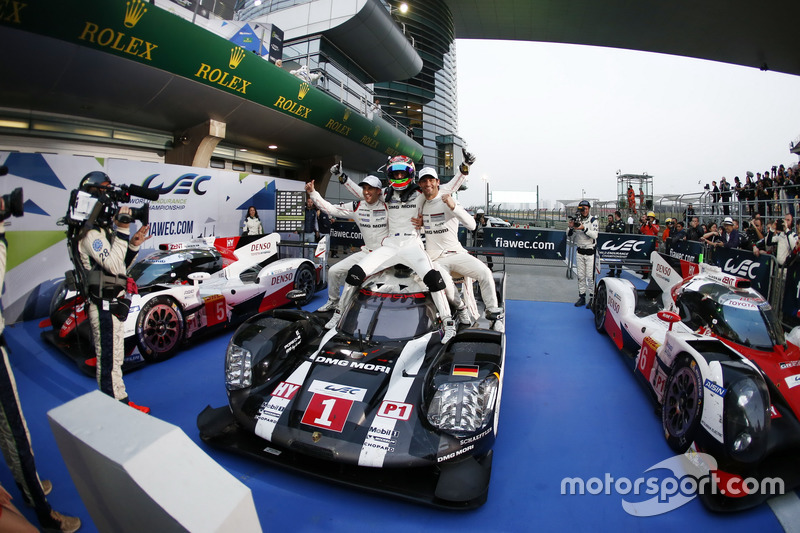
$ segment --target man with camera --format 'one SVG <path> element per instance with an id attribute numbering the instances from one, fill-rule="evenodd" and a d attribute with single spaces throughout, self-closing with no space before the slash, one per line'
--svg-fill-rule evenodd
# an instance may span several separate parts
<path id="1" fill-rule="evenodd" d="M 150 237 L 146 234 L 150 225 L 144 225 L 130 237 L 131 209 L 124 206 L 116 210 L 108 200 L 107 189 L 113 191 L 110 179 L 105 173 L 96 171 L 88 173 L 81 181 L 79 190 L 98 200 L 91 212 L 96 213 L 100 208 L 98 204 L 103 204 L 103 214 L 89 217 L 81 227 L 70 246 L 78 246 L 71 253 L 88 309 L 97 360 L 96 372 L 99 389 L 106 394 L 143 412 L 149 413 L 150 409 L 130 402 L 122 377 L 122 365 L 124 361 L 124 323 L 127 318 L 130 302 L 125 296 L 128 289 L 127 267 L 132 263 L 142 243 Z"/>
<path id="2" fill-rule="evenodd" d="M 775 258 L 779 266 L 783 266 L 792 251 L 796 247 L 798 240 L 798 236 L 793 230 L 791 223 L 791 215 L 786 214 L 785 218 L 778 218 L 770 227 L 765 239 L 766 246 L 775 246 Z"/>
<path id="3" fill-rule="evenodd" d="M 576 265 L 578 281 L 579 299 L 574 303 L 575 307 L 584 306 L 591 307 L 594 284 L 593 276 L 596 241 L 599 229 L 597 219 L 589 214 L 590 203 L 583 199 L 578 205 L 578 211 L 575 217 L 571 217 L 568 223 L 567 236 L 573 238 L 576 246 Z M 588 302 L 586 298 L 587 290 L 589 295 Z"/>

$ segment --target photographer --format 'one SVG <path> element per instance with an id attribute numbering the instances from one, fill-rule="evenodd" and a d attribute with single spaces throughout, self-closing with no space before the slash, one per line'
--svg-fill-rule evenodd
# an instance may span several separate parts
<path id="1" fill-rule="evenodd" d="M 143 225 L 133 236 L 129 235 L 131 208 L 121 207 L 114 216 L 116 223 L 116 231 L 110 221 L 99 218 L 86 220 L 77 236 L 77 259 L 73 253 L 74 266 L 80 272 L 79 279 L 83 280 L 83 290 L 87 303 L 97 357 L 97 378 L 99 389 L 106 394 L 147 414 L 151 409 L 130 402 L 122 377 L 122 366 L 124 359 L 124 322 L 127 318 L 130 301 L 125 299 L 128 282 L 126 271 L 138 252 L 140 246 L 147 238 L 148 225 Z M 111 185 L 110 178 L 103 172 L 90 172 L 81 181 L 80 190 L 100 200 L 96 204 L 108 204 L 105 192 Z"/>
<path id="2" fill-rule="evenodd" d="M 780 218 L 770 225 L 769 230 L 765 239 L 766 246 L 775 246 L 775 257 L 778 265 L 783 267 L 787 258 L 797 244 L 798 237 L 791 226 L 787 227 L 784 219 Z"/>
<path id="3" fill-rule="evenodd" d="M 578 211 L 575 217 L 569 217 L 567 235 L 573 238 L 576 246 L 576 265 L 578 280 L 579 298 L 574 305 L 577 307 L 582 306 L 591 307 L 594 284 L 593 278 L 596 240 L 598 236 L 598 223 L 597 218 L 589 215 L 590 203 L 583 199 L 578 205 Z M 589 295 L 588 302 L 586 298 L 587 290 Z"/>
<path id="4" fill-rule="evenodd" d="M 53 509 L 45 496 L 52 490 L 52 483 L 47 480 L 41 481 L 37 472 L 27 424 L 22 410 L 14 376 L 3 336 L 4 322 L 0 314 L 0 353 L 2 353 L 2 365 L 0 365 L 0 447 L 26 504 L 33 507 L 40 526 L 49 531 L 73 532 L 81 527 L 80 518 L 63 515 Z M 1 291 L 6 271 L 7 243 L 5 236 L 5 220 L 9 215 L 22 216 L 21 190 L 14 190 L 18 195 L 18 200 L 11 195 L 0 197 L 0 289 Z M 10 501 L 12 497 L 0 486 L 0 531 L 25 531 L 34 528 Z"/>

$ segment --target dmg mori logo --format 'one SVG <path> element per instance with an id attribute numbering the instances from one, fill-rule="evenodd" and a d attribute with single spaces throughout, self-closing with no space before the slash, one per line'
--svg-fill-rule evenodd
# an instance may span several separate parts
<path id="1" fill-rule="evenodd" d="M 755 270 L 760 266 L 760 263 L 747 259 L 743 260 L 740 264 L 735 264 L 733 259 L 728 259 L 723 266 L 723 271 L 739 277 L 746 277 L 752 280 L 756 278 Z"/>
<path id="2" fill-rule="evenodd" d="M 606 251 L 631 251 L 640 252 L 645 243 L 644 241 L 636 240 L 627 240 L 617 245 L 612 241 L 605 241 L 601 247 L 601 250 Z"/>
<path id="3" fill-rule="evenodd" d="M 231 51 L 229 63 L 229 67 L 232 69 L 236 69 L 244 58 L 246 54 L 245 50 L 240 47 L 233 47 Z"/>
<path id="4" fill-rule="evenodd" d="M 188 173 L 181 176 L 169 185 L 159 184 L 161 185 L 152 186 L 153 181 L 160 176 L 157 173 L 150 176 L 143 182 L 143 186 L 148 188 L 162 195 L 172 192 L 185 195 L 193 192 L 198 195 L 202 195 L 206 194 L 207 190 L 201 190 L 200 185 L 205 182 L 210 180 L 211 176 L 205 175 L 201 176 L 193 173 Z"/>
<path id="5" fill-rule="evenodd" d="M 141 0 L 131 0 L 126 3 L 126 9 L 123 23 L 126 28 L 133 28 L 147 11 L 146 4 Z"/>

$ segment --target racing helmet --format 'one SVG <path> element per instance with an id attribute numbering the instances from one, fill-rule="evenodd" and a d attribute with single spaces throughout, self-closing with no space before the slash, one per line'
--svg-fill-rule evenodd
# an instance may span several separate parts
<path id="1" fill-rule="evenodd" d="M 91 192 L 106 183 L 112 182 L 108 175 L 100 171 L 92 171 L 85 175 L 81 180 L 79 187 L 80 190 L 86 192 Z"/>
<path id="2" fill-rule="evenodd" d="M 414 181 L 415 175 L 415 168 L 414 163 L 409 157 L 400 155 L 390 159 L 386 167 L 386 172 L 388 176 L 390 184 L 395 190 L 402 190 L 406 188 Z M 407 173 L 402 177 L 395 177 L 394 173 L 399 171 Z"/>

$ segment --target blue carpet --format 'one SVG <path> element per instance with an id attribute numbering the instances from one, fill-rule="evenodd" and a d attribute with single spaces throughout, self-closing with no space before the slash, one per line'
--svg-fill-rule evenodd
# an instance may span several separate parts
<path id="1" fill-rule="evenodd" d="M 609 494 L 561 495 L 562 480 L 568 477 L 630 479 L 652 476 L 645 470 L 673 455 L 661 434 L 660 421 L 641 387 L 634 380 L 631 369 L 607 337 L 595 332 L 590 311 L 562 303 L 508 301 L 508 342 L 502 411 L 488 503 L 476 511 L 461 513 L 434 510 L 309 479 L 203 445 L 198 436 L 195 417 L 206 405 L 219 406 L 227 403 L 223 381 L 223 357 L 230 333 L 210 338 L 161 363 L 127 374 L 125 381 L 132 401 L 152 407 L 154 416 L 178 426 L 216 461 L 251 489 L 264 531 L 403 531 L 583 531 L 675 531 L 683 528 L 751 532 L 781 531 L 780 525 L 767 505 L 727 516 L 708 512 L 697 499 L 664 514 L 646 518 L 628 515 L 622 507 L 623 496 L 611 490 Z M 60 512 L 81 516 L 84 531 L 97 531 L 72 482 L 54 441 L 45 412 L 96 387 L 94 381 L 80 372 L 70 360 L 39 339 L 37 323 L 29 322 L 7 327 L 6 334 L 41 477 L 54 480 L 50 502 Z M 0 468 L 0 480 L 18 502 L 22 501 L 7 468 Z M 320 295 L 308 307 L 317 308 L 325 301 Z M 34 515 L 26 507 L 27 516 L 35 523 Z"/>

